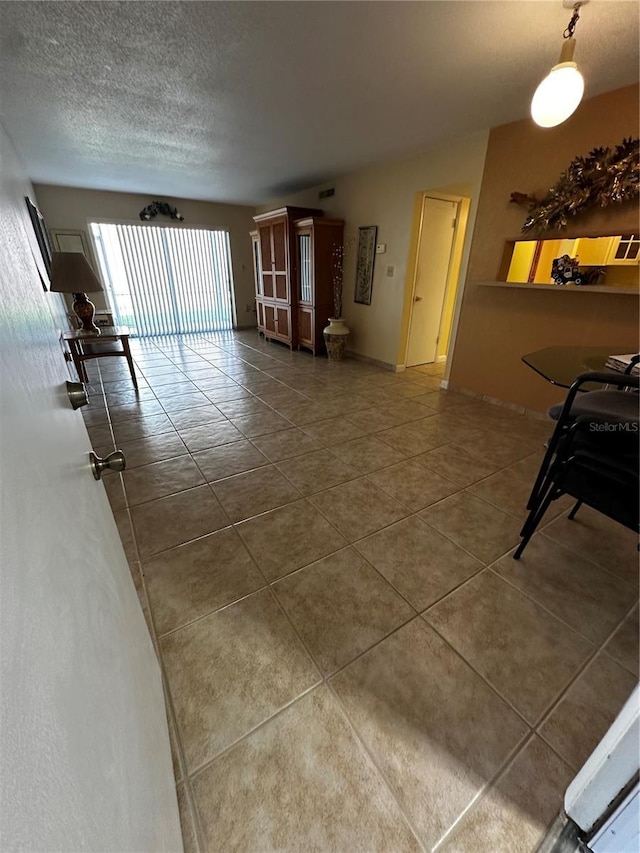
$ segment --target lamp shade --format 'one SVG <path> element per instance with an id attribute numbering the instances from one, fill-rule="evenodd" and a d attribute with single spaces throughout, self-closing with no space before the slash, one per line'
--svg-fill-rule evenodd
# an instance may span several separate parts
<path id="1" fill-rule="evenodd" d="M 103 287 L 83 254 L 79 252 L 54 252 L 52 257 L 51 270 L 51 283 L 50 290 L 54 292 L 71 293 L 82 293 L 103 291 Z"/>
<path id="2" fill-rule="evenodd" d="M 539 126 L 546 127 L 553 127 L 559 125 L 572 115 L 580 103 L 584 92 L 584 80 L 575 63 L 570 61 L 560 63 L 553 67 L 548 75 L 539 85 L 534 95 L 531 106 L 532 117 Z"/>

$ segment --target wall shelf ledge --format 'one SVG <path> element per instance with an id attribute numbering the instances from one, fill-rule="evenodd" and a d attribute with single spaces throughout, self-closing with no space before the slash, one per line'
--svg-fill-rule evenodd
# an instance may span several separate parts
<path id="1" fill-rule="evenodd" d="M 471 284 L 484 287 L 494 287 L 510 289 L 522 289 L 539 291 L 554 292 L 595 293 L 617 295 L 623 295 L 640 296 L 640 290 L 634 287 L 630 287 L 599 285 L 559 285 L 539 283 L 523 282 L 491 281 L 475 281 Z"/>

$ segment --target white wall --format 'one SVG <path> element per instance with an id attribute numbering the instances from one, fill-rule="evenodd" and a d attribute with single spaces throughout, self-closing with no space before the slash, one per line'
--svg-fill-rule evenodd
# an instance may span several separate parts
<path id="1" fill-rule="evenodd" d="M 103 485 L 93 480 L 87 459 L 90 445 L 81 412 L 72 410 L 65 392 L 66 367 L 58 342 L 57 324 L 47 305 L 56 295 L 43 292 L 35 261 L 38 251 L 23 196 L 34 194 L 0 125 L 0 850 L 36 853 L 91 851 L 103 853 L 181 851 L 182 847 L 160 671 Z"/>
<path id="2" fill-rule="evenodd" d="M 298 204 L 322 209 L 326 215 L 344 219 L 346 244 L 343 313 L 352 332 L 349 348 L 358 353 L 392 365 L 398 364 L 398 351 L 401 335 L 403 305 L 415 193 L 427 190 L 467 195 L 471 186 L 472 201 L 461 271 L 461 281 L 465 280 L 467 260 L 482 177 L 489 131 L 483 131 L 433 150 L 403 159 L 366 168 L 337 178 L 322 185 L 260 207 L 265 210 L 285 204 Z M 371 306 L 354 303 L 355 261 L 358 228 L 365 225 L 378 225 L 377 242 L 387 244 L 387 252 L 376 257 Z M 318 191 L 329 186 L 335 187 L 336 195 L 324 200 L 318 200 Z M 386 268 L 390 264 L 396 268 L 393 278 L 386 277 Z"/>

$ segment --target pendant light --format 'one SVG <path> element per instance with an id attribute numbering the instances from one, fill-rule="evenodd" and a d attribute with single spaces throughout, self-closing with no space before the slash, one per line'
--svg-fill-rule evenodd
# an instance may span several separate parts
<path id="1" fill-rule="evenodd" d="M 580 103 L 584 92 L 584 80 L 573 59 L 576 42 L 573 36 L 579 17 L 579 10 L 587 0 L 573 4 L 573 14 L 563 34 L 564 39 L 558 63 L 554 65 L 549 73 L 537 88 L 531 103 L 531 114 L 534 121 L 541 127 L 553 127 L 559 125 L 572 115 Z"/>

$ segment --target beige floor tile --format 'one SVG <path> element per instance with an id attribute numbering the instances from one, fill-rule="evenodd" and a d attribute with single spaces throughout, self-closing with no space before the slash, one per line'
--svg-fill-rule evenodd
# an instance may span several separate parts
<path id="1" fill-rule="evenodd" d="M 205 483 L 204 478 L 195 464 L 188 455 L 171 459 L 139 467 L 124 473 L 124 483 L 129 506 L 169 495 Z"/>
<path id="2" fill-rule="evenodd" d="M 269 590 L 264 590 L 164 637 L 160 643 L 186 761 L 190 772 L 207 762 L 319 682 L 319 674 Z"/>
<path id="3" fill-rule="evenodd" d="M 177 797 L 181 830 L 184 850 L 184 853 L 198 853 L 199 849 L 197 841 L 197 837 L 193 812 L 189 798 L 183 783 L 177 785 Z"/>
<path id="4" fill-rule="evenodd" d="M 635 687 L 638 679 L 607 656 L 600 653 L 589 665 L 572 686 L 541 727 L 540 734 L 576 771 L 581 767 L 608 729 Z"/>
<path id="5" fill-rule="evenodd" d="M 582 506 L 572 522 L 565 518 L 560 518 L 545 528 L 546 535 L 625 580 L 638 586 L 639 559 L 637 534 L 586 506 Z"/>
<path id="6" fill-rule="evenodd" d="M 483 850 L 492 853 L 535 853 L 547 829 L 556 817 L 566 789 L 574 773 L 540 738 L 533 737 L 498 779 L 496 783 L 464 819 L 441 849 L 447 853 L 478 853 Z"/>
<path id="7" fill-rule="evenodd" d="M 417 457 L 417 461 L 447 478 L 463 486 L 467 486 L 494 473 L 500 466 L 494 465 L 473 456 L 467 451 L 454 443 L 450 443 L 433 449 Z"/>
<path id="8" fill-rule="evenodd" d="M 213 482 L 269 464 L 269 460 L 248 440 L 241 440 L 192 454 L 193 458 L 201 470 L 208 482 Z"/>
<path id="9" fill-rule="evenodd" d="M 204 485 L 183 491 L 173 495 L 132 507 L 131 515 L 137 543 L 141 559 L 151 556 L 227 526 L 229 522 L 219 503 L 208 486 Z"/>
<path id="10" fill-rule="evenodd" d="M 354 549 L 346 548 L 285 578 L 273 586 L 274 590 L 323 673 L 328 674 L 344 665 L 405 622 L 414 614 L 413 610 Z"/>
<path id="11" fill-rule="evenodd" d="M 258 398 L 245 398 L 240 400 L 221 402 L 218 407 L 223 414 L 229 419 L 236 418 L 241 418 L 249 415 L 264 414 L 272 413 L 272 409 Z"/>
<path id="12" fill-rule="evenodd" d="M 640 669 L 639 658 L 639 639 L 640 631 L 638 606 L 632 612 L 618 629 L 605 647 L 605 651 L 632 674 L 637 675 Z"/>
<path id="13" fill-rule="evenodd" d="M 206 396 L 200 391 L 195 390 L 192 392 L 173 396 L 162 400 L 163 408 L 169 413 L 174 412 L 178 412 L 206 405 L 210 402 Z"/>
<path id="14" fill-rule="evenodd" d="M 330 415 L 327 411 L 325 405 L 308 400 L 303 403 L 294 403 L 286 406 L 280 409 L 281 414 L 289 420 L 293 424 L 303 427 L 316 421 L 326 420 Z"/>
<path id="15" fill-rule="evenodd" d="M 113 512 L 124 509 L 127 505 L 121 474 L 116 472 L 110 472 L 103 475 L 101 482 L 103 483 L 111 508 Z"/>
<path id="16" fill-rule="evenodd" d="M 632 606 L 637 597 L 637 590 L 622 580 L 617 581 L 607 572 L 547 538 L 545 534 L 538 534 L 533 537 L 519 561 L 514 560 L 511 554 L 505 555 L 493 568 L 498 573 L 583 635 L 594 642 L 602 642 L 617 626 Z"/>
<path id="17" fill-rule="evenodd" d="M 408 510 L 384 492 L 365 479 L 359 479 L 337 486 L 310 498 L 312 502 L 351 542 L 355 541 L 397 521 L 409 514 Z"/>
<path id="18" fill-rule="evenodd" d="M 384 405 L 359 411 L 346 415 L 347 420 L 366 434 L 375 433 L 390 429 L 406 422 L 403 417 L 396 415 L 393 404 L 388 405 Z"/>
<path id="19" fill-rule="evenodd" d="M 386 639 L 333 678 L 332 683 L 354 726 L 388 780 L 401 806 L 418 831 L 425 847 L 430 850 L 499 768 L 527 732 L 527 727 L 484 681 L 467 666 L 420 617 Z"/>
<path id="20" fill-rule="evenodd" d="M 526 505 L 531 491 L 531 485 L 508 470 L 503 470 L 469 486 L 467 490 L 478 497 L 482 498 L 505 512 L 523 521 L 527 515 Z M 562 502 L 562 506 L 558 506 L 562 501 L 556 501 L 549 509 L 549 514 L 554 510 L 559 512 L 568 507 L 566 501 Z"/>
<path id="21" fill-rule="evenodd" d="M 196 427 L 180 430 L 179 434 L 191 453 L 227 444 L 244 439 L 242 433 L 227 421 L 217 421 Z"/>
<path id="22" fill-rule="evenodd" d="M 342 442 L 351 440 L 364 435 L 364 431 L 360 429 L 349 421 L 344 418 L 333 418 L 325 420 L 321 420 L 304 426 L 304 431 L 323 444 L 328 447 L 332 447 Z"/>
<path id="23" fill-rule="evenodd" d="M 457 443 L 481 461 L 501 467 L 506 467 L 530 455 L 535 446 L 529 441 L 511 437 L 503 425 L 494 430 L 486 432 L 481 443 L 473 439 L 455 439 Z"/>
<path id="24" fill-rule="evenodd" d="M 269 434 L 253 438 L 253 443 L 271 462 L 277 462 L 288 459 L 322 449 L 322 445 L 302 430 L 296 428 L 282 430 Z"/>
<path id="25" fill-rule="evenodd" d="M 265 581 L 237 534 L 232 528 L 227 528 L 185 544 L 144 561 L 143 567 L 158 635 L 174 630 L 230 603 L 252 592 L 265 585 Z"/>
<path id="26" fill-rule="evenodd" d="M 197 393 L 198 390 L 193 383 L 185 379 L 171 383 L 161 383 L 157 384 L 152 379 L 150 383 L 156 396 L 161 402 L 171 397 L 179 396 L 191 393 Z"/>
<path id="27" fill-rule="evenodd" d="M 222 386 L 207 388 L 203 391 L 209 402 L 216 404 L 229 401 L 252 397 L 249 391 L 245 389 L 241 386 L 235 383 L 229 383 Z M 197 384 L 202 387 L 200 383 Z"/>
<path id="28" fill-rule="evenodd" d="M 204 835 L 204 853 L 217 853 L 222 850 L 253 851 L 362 851 L 418 852 L 420 848 L 388 790 L 358 742 L 327 687 L 312 691 L 214 762 L 194 779 L 194 793 Z"/>
<path id="29" fill-rule="evenodd" d="M 171 432 L 175 431 L 172 422 L 166 414 L 161 414 L 148 417 L 134 419 L 115 424 L 113 428 L 116 442 L 117 445 L 125 441 L 136 440 L 146 436 L 155 435 L 167 432 Z"/>
<path id="30" fill-rule="evenodd" d="M 373 473 L 367 478 L 372 482 L 412 510 L 416 512 L 458 491 L 459 486 L 451 481 L 421 465 L 416 465 L 414 460 L 407 460 Z"/>
<path id="31" fill-rule="evenodd" d="M 411 422 L 377 433 L 377 438 L 399 451 L 406 457 L 416 456 L 450 439 L 445 434 L 440 432 L 436 435 L 435 431 L 428 431 L 421 429 L 418 422 Z"/>
<path id="32" fill-rule="evenodd" d="M 527 483 L 531 491 L 537 476 L 544 457 L 544 450 L 536 452 L 513 464 L 506 469 Z"/>
<path id="33" fill-rule="evenodd" d="M 419 516 L 457 544 L 484 562 L 489 563 L 501 556 L 516 544 L 519 540 L 520 523 L 497 508 L 474 496 L 464 492 L 460 492 L 424 510 Z"/>
<path id="34" fill-rule="evenodd" d="M 186 410 L 175 412 L 171 412 L 170 417 L 176 429 L 181 430 L 197 427 L 214 422 L 225 422 L 225 416 L 220 412 L 216 406 L 209 404 Z"/>
<path id="35" fill-rule="evenodd" d="M 324 449 L 283 461 L 276 464 L 277 469 L 298 488 L 302 494 L 309 495 L 355 478 L 359 475 L 358 471 L 337 457 L 328 449 Z"/>
<path id="36" fill-rule="evenodd" d="M 405 458 L 405 454 L 391 447 L 374 436 L 366 436 L 333 446 L 332 452 L 340 459 L 362 473 L 368 473 L 401 461 Z"/>
<path id="37" fill-rule="evenodd" d="M 236 529 L 268 580 L 272 581 L 338 550 L 347 544 L 345 539 L 318 511 L 310 502 L 303 500 L 284 506 L 238 524 Z"/>
<path id="38" fill-rule="evenodd" d="M 138 557 L 129 511 L 128 509 L 123 509 L 113 513 L 125 554 L 129 563 L 132 564 L 137 563 Z"/>
<path id="39" fill-rule="evenodd" d="M 464 581 L 481 568 L 482 564 L 416 517 L 409 517 L 357 543 L 357 549 L 417 610 L 421 611 Z"/>
<path id="40" fill-rule="evenodd" d="M 126 462 L 128 470 L 144 465 L 183 455 L 188 451 L 176 431 L 153 436 L 149 436 L 122 444 L 120 448 L 125 454 Z"/>
<path id="41" fill-rule="evenodd" d="M 533 725 L 567 685 L 580 667 L 594 651 L 594 646 L 492 572 L 485 570 L 428 610 L 424 616 L 434 628 Z"/>
<path id="42" fill-rule="evenodd" d="M 125 403 L 118 405 L 110 405 L 109 409 L 109 413 L 112 423 L 119 424 L 132 419 L 164 414 L 164 410 L 161 404 L 156 400 L 145 400 L 131 403 Z M 90 417 L 90 413 L 86 416 Z"/>
<path id="43" fill-rule="evenodd" d="M 214 492 L 232 521 L 237 522 L 301 498 L 300 492 L 286 479 L 281 475 L 273 465 L 270 465 L 217 482 L 212 485 Z"/>
<path id="44" fill-rule="evenodd" d="M 290 428 L 291 424 L 288 420 L 277 413 L 271 410 L 265 413 L 256 414 L 234 419 L 232 422 L 239 431 L 249 438 L 268 434 Z"/>

